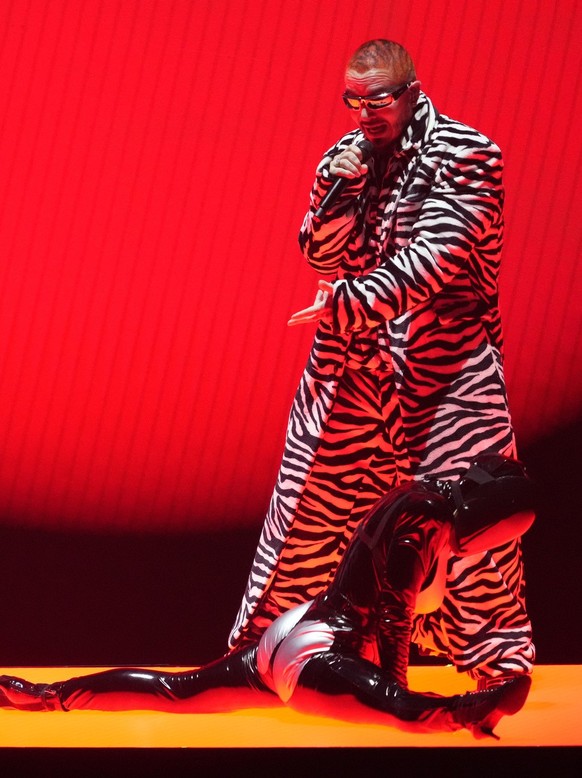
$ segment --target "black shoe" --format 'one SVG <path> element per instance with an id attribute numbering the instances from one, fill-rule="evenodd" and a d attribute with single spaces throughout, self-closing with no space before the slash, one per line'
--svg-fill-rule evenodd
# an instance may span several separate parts
<path id="1" fill-rule="evenodd" d="M 49 688 L 49 684 L 34 684 L 19 678 L 5 675 L 0 677 L 0 708 L 10 708 L 28 711 L 39 711 L 52 710 L 59 706 L 51 703 L 57 701 L 56 692 Z"/>
<path id="2" fill-rule="evenodd" d="M 455 719 L 463 726 L 470 730 L 476 738 L 492 737 L 499 740 L 493 731 L 495 726 L 504 715 L 513 715 L 519 711 L 525 703 L 531 686 L 531 677 L 524 674 L 505 683 L 483 691 L 470 692 L 460 696 L 454 715 Z"/>

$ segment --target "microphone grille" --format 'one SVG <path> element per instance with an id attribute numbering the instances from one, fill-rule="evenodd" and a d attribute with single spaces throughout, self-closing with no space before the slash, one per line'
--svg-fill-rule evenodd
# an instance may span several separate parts
<path id="1" fill-rule="evenodd" d="M 356 145 L 361 149 L 363 154 L 362 161 L 366 161 L 371 155 L 373 151 L 374 147 L 371 141 L 367 139 L 363 139 Z"/>

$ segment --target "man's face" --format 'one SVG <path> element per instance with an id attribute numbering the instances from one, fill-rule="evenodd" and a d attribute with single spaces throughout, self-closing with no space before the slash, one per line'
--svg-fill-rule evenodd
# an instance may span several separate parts
<path id="1" fill-rule="evenodd" d="M 400 138 L 412 118 L 419 90 L 420 82 L 414 81 L 404 93 L 389 106 L 382 108 L 373 108 L 361 103 L 358 110 L 351 110 L 355 121 L 364 134 L 375 146 L 380 148 L 388 146 Z M 374 68 L 362 73 L 347 69 L 345 79 L 346 95 L 358 97 L 371 97 L 396 91 L 400 87 L 404 86 L 406 81 L 397 78 L 388 69 Z"/>

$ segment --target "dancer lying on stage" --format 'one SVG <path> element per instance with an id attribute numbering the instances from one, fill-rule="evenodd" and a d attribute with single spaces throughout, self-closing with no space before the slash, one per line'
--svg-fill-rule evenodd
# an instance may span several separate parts
<path id="1" fill-rule="evenodd" d="M 0 676 L 0 706 L 32 711 L 89 709 L 110 711 L 140 709 L 187 713 L 224 711 L 247 707 L 271 706 L 283 703 L 299 711 L 347 720 L 391 725 L 410 732 L 453 731 L 466 727 L 477 737 L 489 736 L 502 716 L 514 714 L 524 705 L 531 679 L 524 674 L 493 688 L 448 697 L 408 691 L 407 670 L 413 613 L 437 608 L 443 593 L 446 561 L 451 551 L 465 557 L 505 543 L 526 531 L 534 520 L 534 489 L 521 463 L 497 454 L 480 454 L 457 482 L 428 479 L 399 486 L 379 501 L 357 529 L 333 581 L 314 601 L 299 606 L 278 617 L 257 643 L 235 651 L 200 669 L 176 673 L 119 668 L 49 684 L 35 684 L 10 676 Z"/>

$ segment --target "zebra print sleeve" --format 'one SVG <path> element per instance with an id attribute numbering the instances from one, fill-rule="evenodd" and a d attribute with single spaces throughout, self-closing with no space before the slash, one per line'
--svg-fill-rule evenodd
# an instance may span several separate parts
<path id="1" fill-rule="evenodd" d="M 491 143 L 488 147 L 475 147 L 452 150 L 443 160 L 434 180 L 434 185 L 424 202 L 410 233 L 410 240 L 392 257 L 385 257 L 377 268 L 359 278 L 338 280 L 334 285 L 333 313 L 335 331 L 346 332 L 373 327 L 380 322 L 396 318 L 441 290 L 455 275 L 481 241 L 486 241 L 489 231 L 499 231 L 502 224 L 503 195 L 501 154 L 497 146 Z M 431 166 L 427 163 L 427 177 Z"/>
<path id="2" fill-rule="evenodd" d="M 324 275 L 334 274 L 342 264 L 349 264 L 350 258 L 348 247 L 351 234 L 355 227 L 357 214 L 357 198 L 367 182 L 365 177 L 351 181 L 346 185 L 337 201 L 330 208 L 328 218 L 320 222 L 316 222 L 313 215 L 333 183 L 333 179 L 329 172 L 329 166 L 333 158 L 350 144 L 357 143 L 365 136 L 359 131 L 353 131 L 344 136 L 341 140 L 329 149 L 318 166 L 314 185 L 311 192 L 309 210 L 306 215 L 299 236 L 300 248 L 309 263 L 315 270 Z"/>

